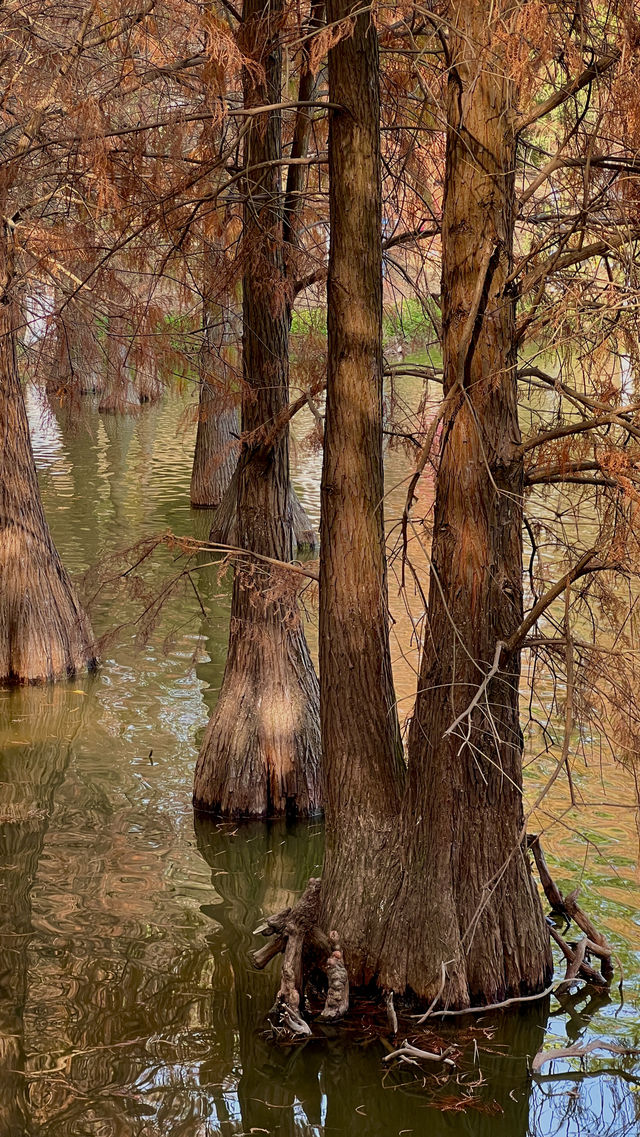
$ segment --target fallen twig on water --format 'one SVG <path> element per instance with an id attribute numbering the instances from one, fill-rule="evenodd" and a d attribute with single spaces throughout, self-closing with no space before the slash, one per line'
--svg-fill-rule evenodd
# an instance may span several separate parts
<path id="1" fill-rule="evenodd" d="M 509 998 L 503 1001 L 485 1005 L 479 1005 L 471 1007 L 458 1009 L 448 1009 L 429 1011 L 428 1014 L 434 1017 L 451 1017 L 472 1014 L 477 1014 L 499 1010 L 515 1005 L 527 1003 L 538 1000 L 553 993 L 555 984 L 552 984 L 539 993 L 527 996 L 515 997 Z M 426 1014 L 420 1017 L 419 1022 L 424 1021 Z"/>

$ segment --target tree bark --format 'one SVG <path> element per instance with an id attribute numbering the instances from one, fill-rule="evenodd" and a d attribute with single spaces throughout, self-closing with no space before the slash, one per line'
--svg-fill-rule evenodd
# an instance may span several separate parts
<path id="1" fill-rule="evenodd" d="M 460 1008 L 542 991 L 552 971 L 549 938 L 527 860 L 524 839 L 519 702 L 520 654 L 500 650 L 522 620 L 522 499 L 524 475 L 517 412 L 514 295 L 505 285 L 513 264 L 515 138 L 512 127 L 512 85 L 487 24 L 485 4 L 455 2 L 450 9 L 448 118 L 443 237 L 443 342 L 445 407 L 437 485 L 428 610 L 416 706 L 409 737 L 409 772 L 404 791 L 388 650 L 382 516 L 380 320 L 380 218 L 376 44 L 368 16 L 357 17 L 353 32 L 329 52 L 330 102 L 346 108 L 332 113 L 329 138 L 331 226 L 329 281 L 329 356 L 322 503 L 320 593 L 320 664 L 327 845 L 321 893 L 321 925 L 339 931 L 352 985 L 375 982 L 379 987 Z M 345 0 L 330 0 L 327 19 L 332 25 L 350 15 Z M 484 680 L 485 688 L 468 715 L 464 713 Z"/>
<path id="2" fill-rule="evenodd" d="M 219 700 L 204 737 L 195 773 L 194 805 L 227 816 L 267 816 L 314 813 L 319 807 L 318 763 L 320 750 L 318 688 L 300 619 L 293 573 L 260 569 L 235 571 L 228 656 Z M 282 198 L 276 164 L 282 154 L 280 113 L 272 111 L 252 119 L 245 147 L 244 243 L 251 256 L 243 281 L 243 354 L 242 445 L 237 474 L 237 545 L 284 562 L 293 559 L 291 501 L 289 489 L 289 437 L 286 429 L 270 440 L 269 426 L 288 404 L 288 319 L 282 239 Z M 263 69 L 263 81 L 258 70 L 245 71 L 245 105 L 249 107 L 280 102 L 281 56 L 279 44 L 280 4 L 265 6 L 263 0 L 245 0 L 243 19 L 243 48 Z"/>
<path id="3" fill-rule="evenodd" d="M 38 682 L 63 678 L 96 663 L 91 628 L 53 543 L 42 506 L 22 389 L 18 372 L 16 346 L 17 334 L 16 301 L 14 291 L 12 236 L 8 222 L 2 221 L 0 231 L 0 428 L 1 434 L 0 467 L 0 681 L 4 683 Z"/>
<path id="4" fill-rule="evenodd" d="M 517 408 L 514 293 L 505 285 L 513 264 L 515 138 L 512 126 L 513 86 L 486 21 L 486 6 L 477 0 L 458 0 L 451 7 L 447 145 L 443 230 L 443 349 L 445 413 L 438 471 L 427 617 L 417 699 L 409 737 L 409 781 L 403 820 L 403 882 L 388 931 L 381 971 L 382 983 L 400 991 L 406 987 L 428 1000 L 438 995 L 450 1007 L 462 1007 L 540 991 L 547 985 L 552 968 L 548 934 L 526 854 L 522 797 L 522 737 L 519 721 L 520 652 L 500 653 L 499 643 L 508 640 L 522 621 L 522 505 L 524 476 Z M 495 662 L 498 667 L 472 712 L 464 713 Z M 447 983 L 440 990 L 443 964 Z"/>
<path id="5" fill-rule="evenodd" d="M 329 53 L 330 101 L 344 109 L 331 111 L 329 137 L 331 239 L 328 282 L 328 374 L 322 485 L 319 639 L 323 757 L 323 793 L 326 822 L 326 847 L 321 896 L 321 924 L 339 932 L 352 983 L 361 984 L 372 978 L 380 948 L 384 912 L 400 867 L 393 858 L 404 771 L 390 663 L 383 506 L 382 417 L 383 372 L 381 327 L 382 311 L 381 206 L 378 46 L 375 28 L 368 11 L 356 17 L 352 35 L 343 38 Z M 327 21 L 330 26 L 348 17 L 356 5 L 350 0 L 328 0 Z"/>
<path id="6" fill-rule="evenodd" d="M 238 451 L 238 410 L 233 400 L 233 368 L 238 364 L 236 344 L 241 334 L 237 326 L 239 319 L 232 309 L 212 304 L 205 294 L 203 303 L 204 340 L 201 358 L 198 422 L 190 490 L 191 506 L 198 508 L 218 508 L 230 484 L 237 463 Z"/>
<path id="7" fill-rule="evenodd" d="M 239 469 L 237 465 L 222 500 L 215 512 L 209 536 L 211 542 L 237 546 L 239 541 L 238 530 L 238 491 Z M 315 551 L 318 547 L 318 535 L 314 529 L 313 524 L 300 501 L 292 484 L 289 481 L 288 492 L 289 499 L 286 512 L 286 519 L 292 530 L 292 540 L 294 551 Z"/>

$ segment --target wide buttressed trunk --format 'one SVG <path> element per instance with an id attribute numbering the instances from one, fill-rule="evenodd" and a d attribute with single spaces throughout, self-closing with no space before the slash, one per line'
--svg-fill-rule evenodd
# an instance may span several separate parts
<path id="1" fill-rule="evenodd" d="M 486 20 L 486 5 L 474 0 L 453 4 L 443 234 L 443 349 L 445 410 L 436 491 L 431 577 L 417 700 L 409 738 L 409 783 L 404 820 L 404 876 L 387 937 L 382 974 L 387 985 L 424 995 L 460 1007 L 540 991 L 548 981 L 551 969 L 549 939 L 525 851 L 522 794 L 522 737 L 519 721 L 519 650 L 508 654 L 499 647 L 514 634 L 522 620 L 522 523 L 523 467 L 517 409 L 514 298 L 508 284 L 513 265 L 514 175 L 516 144 L 513 129 L 513 88 Z M 498 667 L 471 711 L 466 711 L 493 668 Z"/>
<path id="2" fill-rule="evenodd" d="M 12 265 L 12 237 L 7 224 L 3 222 L 0 231 L 0 624 L 0 683 L 39 682 L 67 677 L 81 669 L 95 664 L 94 642 L 89 623 L 54 545 L 42 507 L 23 393 L 18 372 L 16 346 L 17 324 Z"/>
<path id="3" fill-rule="evenodd" d="M 286 813 L 309 814 L 319 809 L 319 758 L 320 746 L 318 688 L 298 609 L 294 575 L 256 559 L 254 570 L 237 569 L 234 578 L 229 648 L 222 689 L 200 751 L 195 776 L 194 805 L 227 816 L 273 816 Z M 237 474 L 237 544 L 263 557 L 289 562 L 293 555 L 288 429 L 272 430 L 288 403 L 288 321 L 282 241 L 282 205 L 277 164 L 281 155 L 281 121 L 277 110 L 252 118 L 244 154 L 246 173 L 243 241 L 251 253 L 243 281 L 243 361 L 242 446 Z M 281 57 L 278 40 L 282 9 L 263 0 L 246 0 L 243 19 L 244 50 L 263 68 L 264 82 L 258 68 L 245 71 L 245 106 L 280 103 Z"/>
<path id="4" fill-rule="evenodd" d="M 330 99 L 343 109 L 331 111 L 329 135 L 331 236 L 328 284 L 328 372 L 322 492 L 319 637 L 326 849 L 321 896 L 321 924 L 338 930 L 353 983 L 368 981 L 378 952 L 387 898 L 393 894 L 397 865 L 389 854 L 394 845 L 404 772 L 390 664 L 383 509 L 382 418 L 383 374 L 381 332 L 382 296 L 379 95 L 377 34 L 368 12 L 356 16 L 352 34 L 342 39 L 329 53 Z M 327 19 L 329 26 L 349 16 L 356 6 L 348 0 L 328 0 Z"/>

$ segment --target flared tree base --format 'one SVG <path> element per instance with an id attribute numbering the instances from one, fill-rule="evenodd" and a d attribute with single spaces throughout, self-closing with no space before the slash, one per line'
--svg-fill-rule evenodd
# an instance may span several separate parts
<path id="1" fill-rule="evenodd" d="M 197 762 L 194 785 L 194 807 L 228 818 L 248 817 L 309 816 L 320 812 L 319 758 L 320 754 L 319 689 L 300 622 L 287 623 L 290 616 L 279 601 L 269 599 L 246 583 L 235 581 L 228 660 L 219 699 L 207 728 Z M 245 611 L 245 618 L 239 618 L 238 609 Z"/>
<path id="2" fill-rule="evenodd" d="M 37 539 L 19 526 L 5 526 L 0 532 L 0 684 L 42 683 L 67 678 L 82 670 L 95 668 L 97 662 L 94 641 L 88 619 L 81 606 L 71 583 L 50 540 Z"/>

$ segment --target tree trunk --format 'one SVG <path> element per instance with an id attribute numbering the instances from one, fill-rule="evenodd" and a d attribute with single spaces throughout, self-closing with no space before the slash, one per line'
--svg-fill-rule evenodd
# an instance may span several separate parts
<path id="1" fill-rule="evenodd" d="M 240 335 L 239 316 L 230 308 L 212 304 L 205 294 L 203 303 L 204 340 L 201 354 L 199 412 L 190 491 L 191 506 L 198 508 L 218 508 L 230 484 L 237 463 L 238 451 L 238 411 L 233 399 L 233 371 L 238 363 L 236 345 Z"/>
<path id="2" fill-rule="evenodd" d="M 541 991 L 552 973 L 549 940 L 525 851 L 522 794 L 522 737 L 519 721 L 520 651 L 500 655 L 499 642 L 508 640 L 523 619 L 522 528 L 523 469 L 517 408 L 514 293 L 505 285 L 513 266 L 515 137 L 513 131 L 513 87 L 487 24 L 486 5 L 477 0 L 460 0 L 452 5 L 443 240 L 443 347 L 445 412 L 437 480 L 430 588 L 417 700 L 409 738 L 409 781 L 403 824 L 404 876 L 383 953 L 382 982 L 400 991 L 406 987 L 429 1000 L 439 994 L 443 966 L 447 974 L 441 1000 L 456 1008 Z M 471 713 L 464 713 L 497 659 L 499 668 Z"/>
<path id="3" fill-rule="evenodd" d="M 4 221 L 0 230 L 0 428 L 2 435 L 0 464 L 0 681 L 18 683 L 53 680 L 69 676 L 82 668 L 95 665 L 93 638 L 89 624 L 53 543 L 41 502 L 22 389 L 18 373 L 16 349 L 16 303 L 14 295 L 12 237 Z"/>
<path id="4" fill-rule="evenodd" d="M 331 112 L 329 136 L 331 239 L 328 284 L 328 374 L 322 487 L 319 640 L 323 753 L 323 793 L 326 821 L 326 845 L 321 902 L 323 926 L 339 931 L 352 982 L 359 984 L 372 978 L 383 926 L 381 918 L 399 868 L 389 856 L 397 825 L 404 771 L 390 663 L 383 508 L 382 417 L 383 370 L 381 329 L 382 305 L 381 206 L 378 55 L 377 34 L 368 11 L 356 17 L 353 32 L 329 52 L 330 100 L 344 109 Z M 327 24 L 344 20 L 355 6 L 351 0 L 328 0 Z"/>
<path id="5" fill-rule="evenodd" d="M 236 466 L 224 496 L 214 515 L 209 535 L 210 541 L 235 546 L 239 544 L 238 515 L 237 509 L 238 494 L 239 466 Z M 318 547 L 318 536 L 309 517 L 301 503 L 291 482 L 288 483 L 288 502 L 286 512 L 286 523 L 291 526 L 291 537 L 294 550 L 303 551 L 315 551 Z"/>
<path id="6" fill-rule="evenodd" d="M 542 990 L 552 969 L 548 935 L 525 853 L 519 712 L 519 652 L 499 652 L 522 621 L 522 510 L 523 470 L 517 412 L 514 294 L 504 285 L 512 270 L 515 146 L 511 117 L 512 89 L 487 26 L 485 4 L 452 4 L 443 247 L 444 421 L 437 484 L 429 602 L 417 700 L 409 738 L 409 776 L 400 807 L 402 779 L 387 642 L 382 518 L 380 330 L 380 208 L 375 35 L 366 16 L 358 17 L 352 34 L 329 52 L 330 100 L 346 110 L 332 113 L 329 144 L 332 241 L 329 272 L 329 357 L 322 501 L 320 600 L 320 663 L 327 844 L 321 896 L 321 924 L 339 931 L 352 984 L 374 981 L 382 988 L 462 1007 Z M 344 0 L 331 0 L 327 18 L 331 25 L 350 14 Z M 463 714 L 486 676 L 486 690 L 468 716 Z"/>
<path id="7" fill-rule="evenodd" d="M 236 466 L 238 431 L 238 411 L 234 405 L 225 405 L 225 395 L 218 389 L 214 388 L 204 376 L 200 383 L 198 422 L 190 490 L 191 507 L 212 509 L 219 506 L 230 483 Z"/>
<path id="8" fill-rule="evenodd" d="M 318 766 L 320 746 L 317 684 L 298 611 L 296 578 L 285 570 L 273 571 L 258 561 L 254 570 L 235 570 L 228 656 L 219 701 L 205 734 L 195 773 L 194 805 L 228 816 L 273 816 L 285 813 L 310 814 L 319 807 Z M 272 111 L 251 120 L 244 157 L 246 171 L 243 242 L 252 255 L 243 282 L 243 364 L 242 445 L 237 474 L 237 544 L 256 553 L 287 562 L 293 555 L 291 504 L 289 489 L 289 430 L 269 436 L 269 426 L 288 404 L 288 327 L 282 243 L 282 205 L 277 166 L 281 153 L 280 112 Z M 245 104 L 249 107 L 280 102 L 281 58 L 278 37 L 282 7 L 259 0 L 245 0 L 243 23 L 244 50 L 264 69 L 262 81 L 259 70 L 245 71 Z"/>
<path id="9" fill-rule="evenodd" d="M 140 400 L 133 383 L 130 360 L 130 335 L 126 319 L 122 316 L 112 314 L 109 318 L 106 334 L 105 354 L 106 374 L 98 408 L 100 414 L 126 414 L 139 409 Z"/>

